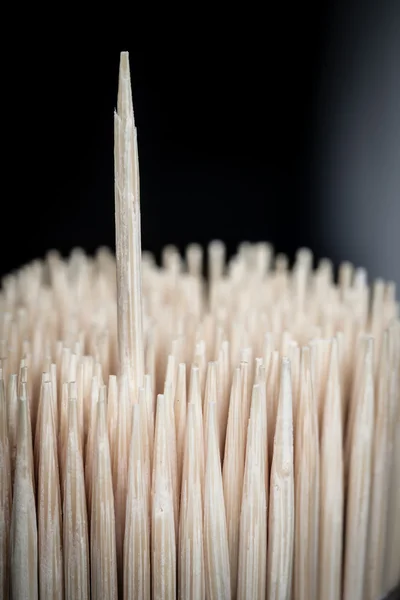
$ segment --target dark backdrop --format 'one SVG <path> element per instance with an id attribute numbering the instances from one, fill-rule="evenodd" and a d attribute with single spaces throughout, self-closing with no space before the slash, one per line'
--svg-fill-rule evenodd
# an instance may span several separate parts
<path id="1" fill-rule="evenodd" d="M 94 14 L 89 26 L 82 26 L 80 13 L 47 15 L 23 14 L 28 31 L 16 50 L 11 45 L 5 61 L 8 108 L 2 115 L 3 130 L 11 130 L 10 142 L 3 142 L 8 157 L 3 162 L 2 223 L 0 273 L 7 272 L 57 246 L 66 255 L 76 244 L 91 252 L 100 245 L 114 245 L 113 166 L 113 111 L 116 103 L 119 50 L 130 50 L 134 106 L 139 138 L 143 246 L 157 254 L 165 243 L 175 243 L 182 249 L 190 240 L 205 244 L 215 237 L 226 240 L 230 253 L 241 240 L 268 240 L 291 257 L 298 246 L 310 246 L 318 258 L 329 254 L 336 263 L 347 258 L 400 283 L 400 151 L 400 68 L 400 3 L 320 0 L 314 3 L 265 3 L 260 12 L 218 13 L 194 6 L 178 12 L 124 15 L 111 8 L 109 26 L 100 31 Z"/>
<path id="2" fill-rule="evenodd" d="M 6 105 L 1 114 L 3 154 L 0 224 L 0 275 L 10 271 L 56 247 L 66 255 L 77 244 L 92 253 L 99 245 L 114 246 L 113 165 L 113 111 L 116 104 L 119 51 L 130 50 L 134 106 L 139 138 L 143 245 L 157 254 L 165 243 L 175 243 L 182 249 L 190 240 L 205 243 L 216 237 L 226 240 L 230 253 L 241 240 L 268 240 L 292 257 L 296 247 L 308 245 L 318 258 L 328 255 L 337 263 L 345 258 L 368 268 L 371 273 L 400 281 L 400 4 L 399 0 L 321 0 L 313 2 L 288 1 L 263 3 L 257 14 L 247 4 L 231 5 L 226 10 L 191 4 L 176 10 L 147 3 L 133 3 L 124 11 L 119 3 L 75 9 L 58 4 L 48 7 L 17 5 L 14 17 L 3 14 L 2 95 Z"/>

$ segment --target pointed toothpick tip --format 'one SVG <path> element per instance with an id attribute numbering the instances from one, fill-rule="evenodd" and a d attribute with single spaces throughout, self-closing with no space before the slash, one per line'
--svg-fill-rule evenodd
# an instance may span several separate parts
<path id="1" fill-rule="evenodd" d="M 119 80 L 117 106 L 117 113 L 120 118 L 131 119 L 134 121 L 132 95 L 131 84 L 130 69 L 129 54 L 126 50 L 120 53 Z"/>

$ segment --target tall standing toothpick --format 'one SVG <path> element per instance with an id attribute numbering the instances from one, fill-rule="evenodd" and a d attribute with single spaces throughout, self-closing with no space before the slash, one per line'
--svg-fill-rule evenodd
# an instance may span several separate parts
<path id="1" fill-rule="evenodd" d="M 114 118 L 115 201 L 116 245 L 117 281 L 118 346 L 119 362 L 119 373 L 128 377 L 131 400 L 136 403 L 139 387 L 143 385 L 144 363 L 142 300 L 141 249 L 140 204 L 137 135 L 134 119 L 130 78 L 129 57 L 127 52 L 122 52 L 120 59 L 119 86 L 117 108 Z"/>

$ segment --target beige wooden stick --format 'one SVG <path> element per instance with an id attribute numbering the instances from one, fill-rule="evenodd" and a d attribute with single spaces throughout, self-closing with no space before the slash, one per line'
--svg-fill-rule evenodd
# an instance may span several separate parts
<path id="1" fill-rule="evenodd" d="M 178 478 L 177 455 L 174 410 L 173 387 L 166 377 L 164 389 L 164 397 L 167 413 L 167 424 L 168 448 L 168 452 L 171 470 L 171 476 L 173 499 L 175 526 L 176 542 L 178 541 L 179 521 L 179 501 Z"/>
<path id="2" fill-rule="evenodd" d="M 32 427 L 30 416 L 30 410 L 28 394 L 27 389 L 27 370 L 25 367 L 24 372 L 23 379 L 20 384 L 20 396 L 18 402 L 22 399 L 27 399 L 26 409 L 27 411 L 27 421 L 28 421 L 26 433 L 28 437 L 27 445 L 27 449 L 29 464 L 29 471 L 31 475 L 33 487 L 34 491 L 36 487 L 36 482 L 34 470 L 33 450 Z M 19 418 L 19 406 L 18 404 L 18 420 Z M 18 437 L 18 430 L 17 432 L 17 439 Z M 15 486 L 15 480 L 14 483 Z"/>
<path id="3" fill-rule="evenodd" d="M 301 357 L 300 392 L 297 413 L 295 448 L 295 540 L 294 561 L 293 600 L 307 600 L 311 598 L 317 598 L 318 550 L 319 486 L 320 467 L 319 454 L 318 416 L 317 405 L 313 392 L 311 376 L 311 364 L 309 347 L 303 347 Z"/>
<path id="4" fill-rule="evenodd" d="M 116 544 L 118 575 L 118 588 L 122 590 L 123 582 L 123 543 L 125 528 L 126 506 L 126 499 L 128 480 L 129 451 L 131 436 L 131 407 L 128 384 L 126 376 L 120 376 L 118 383 L 118 414 L 116 438 L 116 447 L 113 454 L 114 462 L 112 466 L 116 532 Z"/>
<path id="5" fill-rule="evenodd" d="M 196 447 L 195 414 L 195 406 L 191 403 L 189 407 L 185 446 L 185 464 L 182 476 L 182 490 L 180 508 L 178 571 L 178 599 L 183 600 L 203 600 L 205 596 L 203 533 L 203 521 L 202 500 L 198 451 Z"/>
<path id="6" fill-rule="evenodd" d="M 186 426 L 187 405 L 186 392 L 186 367 L 185 363 L 180 363 L 178 369 L 177 387 L 176 391 L 174 407 L 175 425 L 176 437 L 177 459 L 178 490 L 181 490 L 181 483 L 183 463 L 184 446 Z"/>
<path id="7" fill-rule="evenodd" d="M 244 464 L 244 441 L 241 402 L 241 377 L 239 367 L 234 372 L 229 410 L 223 468 L 223 482 L 227 524 L 231 585 L 231 594 L 232 600 L 236 599 L 237 585 L 239 550 L 239 535 L 241 499 L 243 482 Z"/>
<path id="8" fill-rule="evenodd" d="M 168 425 L 167 409 L 164 396 L 158 394 L 157 403 L 153 466 L 152 491 L 151 543 L 152 547 L 152 599 L 157 600 L 176 600 L 176 548 L 171 469 L 169 454 L 167 429 Z"/>
<path id="9" fill-rule="evenodd" d="M 366 600 L 373 600 L 382 596 L 385 592 L 384 577 L 384 568 L 385 552 L 387 544 L 386 528 L 389 496 L 389 471 L 386 464 L 390 461 L 389 452 L 390 420 L 391 388 L 394 382 L 393 374 L 390 367 L 388 335 L 386 331 L 382 339 L 380 360 L 376 384 L 374 434 L 372 453 L 372 465 L 370 501 L 369 528 L 366 552 L 366 570 L 364 586 L 364 596 Z"/>
<path id="10" fill-rule="evenodd" d="M 270 481 L 268 553 L 268 599 L 273 600 L 289 600 L 291 594 L 292 582 L 294 540 L 294 480 L 292 403 L 290 361 L 286 358 L 282 358 L 280 391 L 275 432 Z"/>
<path id="11" fill-rule="evenodd" d="M 10 374 L 7 389 L 7 408 L 8 430 L 11 469 L 11 481 L 13 484 L 14 478 L 15 464 L 16 460 L 17 436 L 18 409 L 17 390 L 17 374 Z"/>
<path id="12" fill-rule="evenodd" d="M 374 369 L 373 340 L 371 337 L 366 347 L 363 369 L 363 373 L 359 397 L 357 401 L 349 466 L 349 478 L 347 492 L 345 543 L 343 600 L 363 600 L 365 596 L 364 584 L 365 578 L 365 562 L 367 550 L 369 515 L 369 504 L 371 480 L 372 446 L 374 422 L 374 380 L 373 375 Z"/>
<path id="13" fill-rule="evenodd" d="M 146 393 L 145 389 L 143 387 L 139 389 L 139 409 L 141 424 L 141 433 L 142 453 L 144 469 L 144 475 L 146 484 L 147 498 L 147 504 L 150 518 L 151 514 L 151 485 L 152 463 L 153 453 L 150 444 L 148 432 Z"/>
<path id="14" fill-rule="evenodd" d="M 52 397 L 53 415 L 55 426 L 59 422 L 58 411 L 57 388 L 57 375 L 56 364 L 52 363 L 50 366 L 50 378 L 52 385 Z"/>
<path id="15" fill-rule="evenodd" d="M 387 520 L 387 537 L 385 557 L 385 561 L 384 590 L 388 591 L 395 586 L 400 579 L 400 566 L 397 558 L 400 553 L 400 512 L 398 508 L 400 505 L 400 321 L 397 319 L 390 331 L 389 339 L 392 347 L 391 365 L 392 371 L 390 381 L 390 426 L 389 438 L 392 444 L 391 461 L 390 459 L 388 472 L 389 482 L 389 502 Z"/>
<path id="16" fill-rule="evenodd" d="M 262 395 L 259 386 L 255 385 L 252 392 L 251 409 L 248 430 L 242 501 L 240 520 L 238 585 L 237 595 L 238 600 L 245 600 L 249 598 L 256 600 L 264 600 L 266 596 L 267 564 L 267 507 L 265 483 L 265 461 L 264 436 L 261 406 Z"/>
<path id="17" fill-rule="evenodd" d="M 108 385 L 107 410 L 107 422 L 109 441 L 110 450 L 111 456 L 111 464 L 113 464 L 113 451 L 116 445 L 115 440 L 116 440 L 116 436 L 118 417 L 118 392 L 117 377 L 114 375 L 110 375 Z"/>
<path id="18" fill-rule="evenodd" d="M 218 428 L 216 404 L 211 402 L 208 413 L 208 431 L 207 436 L 208 444 L 207 448 L 204 491 L 204 537 L 206 597 L 209 600 L 230 600 L 231 596 L 230 579 L 229 552 L 221 467 L 219 452 Z"/>
<path id="19" fill-rule="evenodd" d="M 36 478 L 38 474 L 39 460 L 39 453 L 41 432 L 43 403 L 44 383 L 50 381 L 50 377 L 48 373 L 43 373 L 40 388 L 38 405 L 36 425 L 33 451 L 34 449 L 34 466 L 35 472 Z M 51 393 L 51 388 L 46 388 L 47 394 Z M 51 395 L 46 398 L 47 402 L 51 401 Z"/>
<path id="20" fill-rule="evenodd" d="M 78 598 L 85 600 L 89 600 L 90 596 L 89 569 L 89 552 L 88 527 L 83 462 L 80 449 L 77 411 L 76 386 L 71 383 L 69 392 L 68 411 L 68 433 L 63 514 L 64 579 L 65 591 L 65 600 L 74 600 Z"/>
<path id="21" fill-rule="evenodd" d="M 218 393 L 217 411 L 219 428 L 219 438 L 220 452 L 221 458 L 224 454 L 224 449 L 225 445 L 227 421 L 229 406 L 230 376 L 229 361 L 229 342 L 226 340 L 222 342 L 217 358 L 218 360 L 218 375 L 217 379 Z"/>
<path id="22" fill-rule="evenodd" d="M 389 507 L 387 519 L 387 542 L 386 551 L 385 580 L 385 591 L 392 589 L 400 578 L 400 571 L 399 562 L 396 558 L 400 550 L 400 517 L 398 508 L 400 503 L 400 421 L 399 383 L 395 386 L 392 375 L 392 388 L 391 395 L 394 394 L 397 400 L 396 414 L 394 414 L 393 434 L 393 454 L 391 466 L 389 473 L 390 480 L 389 493 Z"/>
<path id="23" fill-rule="evenodd" d="M 22 395 L 19 400 L 18 411 L 17 449 L 13 501 L 11 518 L 10 549 L 11 563 L 10 567 L 11 589 L 11 600 L 38 600 L 38 566 L 37 533 L 35 499 L 33 481 L 33 469 L 31 429 L 28 400 L 24 389 L 22 388 Z"/>
<path id="24" fill-rule="evenodd" d="M 201 488 L 203 491 L 204 475 L 204 464 L 205 460 L 204 445 L 204 430 L 203 425 L 202 402 L 200 386 L 200 377 L 199 368 L 195 366 L 192 366 L 190 378 L 189 397 L 189 402 L 194 404 L 195 408 L 195 424 L 196 446 L 198 454 L 199 462 Z"/>
<path id="25" fill-rule="evenodd" d="M 48 381 L 43 383 L 42 406 L 39 425 L 40 429 L 38 455 L 38 499 L 38 539 L 39 569 L 39 597 L 48 600 L 62 600 L 64 596 L 62 536 L 61 500 L 55 423 L 53 411 L 52 392 L 52 384 Z"/>
<path id="26" fill-rule="evenodd" d="M 386 589 L 392 589 L 400 579 L 400 571 L 399 562 L 395 560 L 400 553 L 400 518 L 398 509 L 400 502 L 400 433 L 400 414 L 397 418 L 396 426 L 395 449 L 395 462 L 393 472 L 393 484 L 392 495 L 394 496 L 393 501 L 393 506 L 398 508 L 393 508 L 392 514 L 394 514 L 393 527 L 393 531 L 390 537 L 390 546 L 388 543 L 388 550 L 390 562 L 388 566 L 388 580 L 389 584 Z"/>
<path id="27" fill-rule="evenodd" d="M 136 404 L 133 408 L 133 423 L 130 453 L 125 527 L 124 546 L 124 600 L 134 598 L 138 600 L 150 600 L 150 582 L 150 544 L 148 495 L 145 471 L 146 467 L 144 462 L 141 426 L 140 406 Z"/>
<path id="28" fill-rule="evenodd" d="M 266 371 L 261 358 L 255 360 L 257 361 L 255 374 L 254 383 L 259 385 L 261 397 L 261 413 L 262 427 L 265 464 L 264 470 L 265 480 L 265 488 L 267 503 L 269 499 L 269 468 L 268 445 L 268 429 L 267 416 L 266 393 Z"/>
<path id="29" fill-rule="evenodd" d="M 99 397 L 99 391 L 100 383 L 96 374 L 92 379 L 90 402 L 90 419 L 88 429 L 88 433 L 86 449 L 85 472 L 86 495 L 88 506 L 89 521 L 90 520 L 91 506 L 92 504 L 91 497 L 93 478 L 92 474 L 93 464 L 93 460 L 95 452 L 95 448 L 97 432 L 97 417 L 98 413 L 97 409 L 97 405 Z"/>
<path id="30" fill-rule="evenodd" d="M 154 437 L 154 410 L 153 401 L 154 391 L 151 386 L 151 376 L 148 374 L 146 374 L 144 380 L 144 384 L 146 407 L 146 411 L 148 426 L 149 445 L 150 451 L 150 457 L 152 458 L 153 453 Z"/>
<path id="31" fill-rule="evenodd" d="M 400 552 L 400 519 L 398 511 L 395 507 L 400 505 L 400 463 L 399 454 L 400 444 L 399 440 L 400 422 L 400 305 L 395 303 L 397 317 L 391 319 L 387 328 L 389 356 L 389 384 L 388 417 L 389 423 L 387 445 L 387 462 L 388 492 L 385 547 L 385 560 L 382 585 L 382 589 L 388 590 L 391 581 L 400 581 L 400 566 L 394 557 Z M 395 296 L 395 286 L 387 284 L 386 299 Z"/>
<path id="32" fill-rule="evenodd" d="M 217 399 L 217 362 L 209 362 L 207 368 L 206 386 L 205 391 L 205 396 L 203 410 L 204 439 L 205 457 L 206 458 L 208 445 L 208 441 L 207 437 L 208 433 L 208 415 L 209 407 L 211 403 L 216 403 Z"/>
<path id="33" fill-rule="evenodd" d="M 320 452 L 320 498 L 318 583 L 319 597 L 328 600 L 341 600 L 342 572 L 344 482 L 343 467 L 343 446 L 340 381 L 338 362 L 337 342 L 333 339 L 332 343 L 329 372 L 326 393 L 326 397 L 322 419 L 321 443 Z"/>
<path id="34" fill-rule="evenodd" d="M 142 304 L 141 245 L 140 210 L 138 157 L 136 128 L 134 121 L 128 52 L 121 53 L 117 110 L 114 116 L 115 190 L 116 241 L 118 310 L 118 341 L 120 368 L 120 375 L 127 376 L 131 402 L 137 402 L 138 388 L 144 385 L 144 354 Z"/>
<path id="35" fill-rule="evenodd" d="M 117 572 L 116 549 L 114 504 L 110 454 L 109 449 L 106 414 L 106 389 L 103 385 L 100 390 L 97 408 L 97 432 L 94 451 L 95 455 L 93 464 L 92 503 L 90 526 L 91 526 L 90 541 L 91 575 L 91 600 L 117 600 L 118 596 L 117 587 Z"/>
<path id="36" fill-rule="evenodd" d="M 7 414 L 6 401 L 4 387 L 4 381 L 0 377 L 0 463 L 1 467 L 0 496 L 0 597 L 4 598 L 8 598 L 9 592 L 9 577 L 10 565 L 9 561 L 10 553 L 10 533 L 12 498 L 10 453 L 7 426 Z"/>

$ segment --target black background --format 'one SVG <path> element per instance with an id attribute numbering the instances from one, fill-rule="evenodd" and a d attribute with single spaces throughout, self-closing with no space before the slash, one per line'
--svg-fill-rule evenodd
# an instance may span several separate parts
<path id="1" fill-rule="evenodd" d="M 375 30 L 378 50 L 400 21 L 399 0 L 323 0 L 307 2 L 263 2 L 255 12 L 249 5 L 227 6 L 226 10 L 192 4 L 176 8 L 134 4 L 124 8 L 119 4 L 74 9 L 60 5 L 48 8 L 18 6 L 16 16 L 3 18 L 3 40 L 7 44 L 2 59 L 3 99 L 6 105 L 2 112 L 2 172 L 0 254 L 1 276 L 56 247 L 66 256 L 75 245 L 92 252 L 100 245 L 114 246 L 113 116 L 117 95 L 119 51 L 129 49 L 135 114 L 139 141 L 143 246 L 159 255 L 162 246 L 171 242 L 182 248 L 191 240 L 205 244 L 215 237 L 225 240 L 231 253 L 241 240 L 268 240 L 291 257 L 299 246 L 310 246 L 318 259 L 329 253 L 336 263 L 347 256 L 369 266 L 367 254 L 352 248 L 353 231 L 341 231 L 327 243 L 326 237 L 335 224 L 326 209 L 328 139 L 334 138 L 336 122 L 331 117 L 338 95 L 351 96 L 357 86 L 357 63 L 352 61 L 354 48 L 362 55 L 371 50 L 368 33 Z M 386 255 L 395 256 L 394 265 L 385 271 L 400 282 L 400 259 L 395 258 L 400 236 L 386 238 Z M 377 255 L 382 241 L 374 238 L 373 213 L 365 235 Z M 400 173 L 400 163 L 394 155 L 390 170 Z M 400 189 L 394 189 L 394 203 L 399 207 Z M 359 212 L 369 213 L 361 198 Z M 354 211 L 351 194 L 347 209 Z M 393 75 L 399 82 L 400 69 Z"/>
<path id="2" fill-rule="evenodd" d="M 89 25 L 83 24 L 80 13 L 32 16 L 33 20 L 17 51 L 10 47 L 6 60 L 8 109 L 3 114 L 3 129 L 11 130 L 10 143 L 3 142 L 8 156 L 4 175 L 0 273 L 4 273 L 57 247 L 64 255 L 77 245 L 92 253 L 99 245 L 114 246 L 113 111 L 116 104 L 119 52 L 129 49 L 134 105 L 139 144 L 143 246 L 159 255 L 162 246 L 172 242 L 182 249 L 191 240 L 205 244 L 213 238 L 225 239 L 230 253 L 241 240 L 267 240 L 292 257 L 298 246 L 310 246 L 318 258 L 328 252 L 319 224 L 324 217 L 324 194 L 321 184 L 325 131 L 331 127 L 324 117 L 332 88 L 342 86 L 339 67 L 352 58 L 343 49 L 342 40 L 355 32 L 355 0 L 349 3 L 323 0 L 309 3 L 264 3 L 259 11 L 231 7 L 225 11 L 193 5 L 163 14 L 153 5 L 145 16 L 143 11 L 122 13 L 122 8 L 114 5 L 103 12 L 110 17 L 106 27 L 98 25 L 98 13 L 89 13 Z M 340 238 L 334 260 L 343 255 Z"/>

